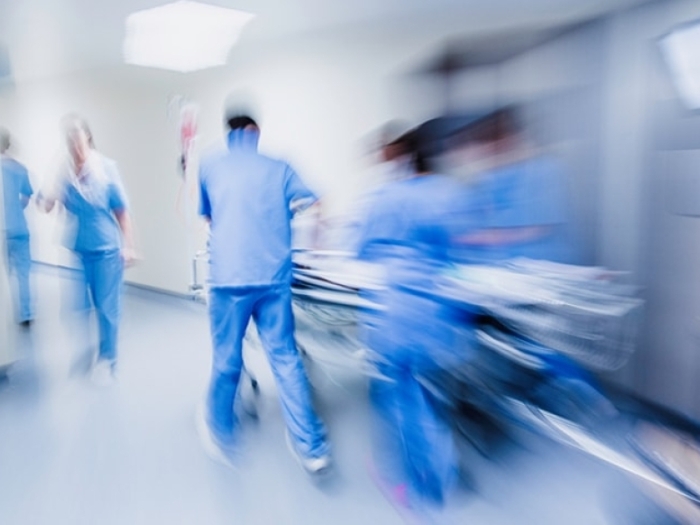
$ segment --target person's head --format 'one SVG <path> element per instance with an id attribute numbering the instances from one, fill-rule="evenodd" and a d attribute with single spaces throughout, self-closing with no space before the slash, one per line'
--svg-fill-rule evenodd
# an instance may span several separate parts
<path id="1" fill-rule="evenodd" d="M 63 128 L 68 150 L 73 160 L 77 164 L 81 164 L 85 162 L 90 152 L 94 147 L 93 135 L 85 119 L 75 114 L 67 115 L 63 120 Z"/>
<path id="2" fill-rule="evenodd" d="M 258 125 L 253 118 L 245 114 L 234 114 L 226 118 L 226 124 L 228 128 L 228 144 L 229 148 L 257 149 L 260 132 Z"/>
<path id="3" fill-rule="evenodd" d="M 226 122 L 229 132 L 240 130 L 259 133 L 260 131 L 259 126 L 253 118 L 247 115 L 241 114 L 235 114 L 226 116 Z"/>
<path id="4" fill-rule="evenodd" d="M 510 106 L 493 112 L 470 126 L 465 132 L 466 138 L 469 143 L 487 147 L 495 153 L 499 153 L 512 148 L 520 135 L 522 130 L 517 112 L 514 107 Z"/>
<path id="5" fill-rule="evenodd" d="M 430 142 L 422 131 L 420 126 L 404 134 L 391 143 L 391 146 L 408 159 L 411 170 L 417 175 L 424 175 L 434 172 L 432 162 L 433 157 L 430 150 Z"/>
<path id="6" fill-rule="evenodd" d="M 521 154 L 527 144 L 525 140 L 519 110 L 513 106 L 508 106 L 488 113 L 455 133 L 449 140 L 448 151 L 448 170 L 466 174 L 471 174 L 489 169 L 511 160 Z"/>
<path id="7" fill-rule="evenodd" d="M 407 144 L 399 136 L 399 138 L 383 145 L 381 149 L 381 160 L 384 162 L 390 162 L 398 160 L 410 154 Z"/>
<path id="8" fill-rule="evenodd" d="M 11 140 L 9 131 L 5 128 L 0 127 L 0 154 L 5 154 L 9 148 L 11 144 Z"/>
<path id="9" fill-rule="evenodd" d="M 399 159 L 407 154 L 405 146 L 400 140 L 409 128 L 406 124 L 400 121 L 391 121 L 384 125 L 379 133 L 377 148 L 380 162 L 391 162 Z"/>

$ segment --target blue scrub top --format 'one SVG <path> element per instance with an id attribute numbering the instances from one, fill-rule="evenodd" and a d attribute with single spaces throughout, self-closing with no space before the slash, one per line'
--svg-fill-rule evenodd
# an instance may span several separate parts
<path id="1" fill-rule="evenodd" d="M 291 222 L 294 207 L 301 202 L 309 203 L 316 199 L 315 195 L 307 188 L 294 170 L 286 163 L 257 153 L 258 132 L 236 130 L 229 134 L 229 148 L 207 154 L 200 162 L 200 213 L 211 220 L 209 245 L 210 257 L 210 272 L 209 279 L 211 287 L 241 287 L 291 283 L 292 273 L 291 250 Z"/>
<path id="2" fill-rule="evenodd" d="M 3 157 L 1 161 L 2 163 L 2 176 L 4 200 L 4 227 L 7 238 L 21 238 L 30 236 L 24 212 L 24 206 L 22 202 L 22 197 L 29 197 L 33 194 L 33 190 L 29 180 L 28 173 L 25 167 L 14 159 Z"/>
<path id="3" fill-rule="evenodd" d="M 359 259 L 379 262 L 387 266 L 388 284 L 402 286 L 410 285 L 421 286 L 430 286 L 434 275 L 450 264 L 450 226 L 454 218 L 454 182 L 442 175 L 428 175 L 387 184 L 376 193 L 370 210 L 361 229 L 358 254 Z"/>
<path id="4" fill-rule="evenodd" d="M 561 174 L 555 162 L 545 157 L 537 157 L 495 169 L 481 174 L 476 182 L 461 192 L 464 197 L 463 215 L 468 217 L 468 230 L 492 230 L 536 227 L 541 228 L 541 234 L 536 238 L 525 241 L 491 246 L 456 247 L 456 257 L 463 262 L 483 263 L 518 257 L 566 262 L 570 260 L 570 249 L 566 232 L 566 215 L 567 197 Z"/>
<path id="5" fill-rule="evenodd" d="M 80 182 L 76 181 L 71 182 L 67 177 L 62 188 L 62 194 L 59 198 L 73 218 L 74 238 L 67 243 L 75 251 L 81 253 L 110 251 L 120 249 L 122 245 L 122 235 L 114 213 L 126 210 L 128 206 L 127 200 L 115 162 L 94 152 L 94 162 L 100 162 L 102 167 L 102 174 L 98 176 L 88 171 Z"/>
<path id="6" fill-rule="evenodd" d="M 441 285 L 445 285 L 444 272 L 450 265 L 450 234 L 454 218 L 455 182 L 442 175 L 428 175 L 388 184 L 378 192 L 362 229 L 358 258 L 382 264 L 384 271 L 386 288 L 376 292 L 369 290 L 362 293 L 370 300 L 384 306 L 379 310 L 368 310 L 361 313 L 362 330 L 367 346 L 390 361 L 417 368 L 447 366 L 455 360 L 455 328 L 462 315 L 451 303 L 440 298 L 438 294 Z M 462 353 L 467 350 L 459 347 Z"/>

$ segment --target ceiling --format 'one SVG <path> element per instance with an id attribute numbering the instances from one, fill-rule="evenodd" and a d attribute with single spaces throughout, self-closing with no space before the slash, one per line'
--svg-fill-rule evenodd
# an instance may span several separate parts
<path id="1" fill-rule="evenodd" d="M 240 44 L 251 46 L 344 28 L 375 27 L 377 34 L 390 35 L 405 28 L 434 25 L 453 35 L 457 33 L 466 36 L 475 32 L 483 32 L 487 26 L 527 19 L 530 23 L 538 18 L 571 22 L 586 19 L 612 11 L 647 2 L 647 0 L 304 0 L 208 0 L 207 3 L 248 11 L 258 16 L 246 30 Z M 9 56 L 14 79 L 34 78 L 77 69 L 120 63 L 125 17 L 132 12 L 164 4 L 167 0 L 0 0 L 0 45 Z"/>

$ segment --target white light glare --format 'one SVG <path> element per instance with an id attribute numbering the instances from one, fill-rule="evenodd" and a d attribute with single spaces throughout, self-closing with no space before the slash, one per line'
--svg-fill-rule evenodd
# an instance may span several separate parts
<path id="1" fill-rule="evenodd" d="M 693 25 L 677 29 L 661 40 L 661 49 L 673 77 L 674 83 L 684 103 L 692 109 L 700 109 L 700 24 Z"/>
<path id="2" fill-rule="evenodd" d="M 238 39 L 244 27 L 255 15 L 240 11 L 184 0 L 162 6 L 136 12 L 128 16 L 126 22 L 126 35 L 124 43 L 124 60 L 128 64 L 187 72 L 225 64 L 229 51 Z"/>

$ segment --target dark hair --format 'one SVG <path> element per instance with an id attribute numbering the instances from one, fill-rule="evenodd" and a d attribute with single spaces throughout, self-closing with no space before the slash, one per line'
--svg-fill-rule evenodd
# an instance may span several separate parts
<path id="1" fill-rule="evenodd" d="M 8 130 L 4 128 L 0 127 L 0 153 L 3 153 L 9 149 L 11 142 L 10 134 Z"/>
<path id="2" fill-rule="evenodd" d="M 409 157 L 411 166 L 416 173 L 427 173 L 433 170 L 433 165 L 432 161 L 434 156 L 431 150 L 431 143 L 421 127 L 419 126 L 401 136 L 389 144 L 390 145 L 398 148 L 401 152 Z"/>
<path id="3" fill-rule="evenodd" d="M 492 143 L 514 136 L 522 130 L 519 117 L 516 108 L 512 106 L 509 106 L 492 112 L 468 127 L 463 133 L 464 138 L 471 142 Z"/>
<path id="4" fill-rule="evenodd" d="M 259 127 L 255 121 L 250 116 L 244 115 L 236 115 L 232 116 L 227 116 L 226 120 L 229 130 L 232 131 L 239 129 L 244 129 L 250 126 Z"/>

